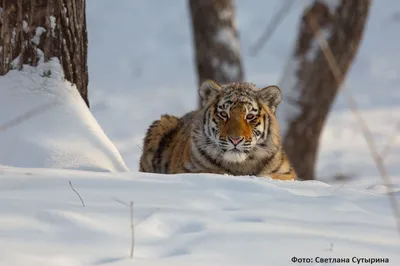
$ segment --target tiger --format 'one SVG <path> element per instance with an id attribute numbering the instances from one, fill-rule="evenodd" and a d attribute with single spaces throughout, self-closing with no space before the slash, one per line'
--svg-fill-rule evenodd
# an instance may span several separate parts
<path id="1" fill-rule="evenodd" d="M 272 85 L 259 89 L 254 83 L 240 82 L 225 84 L 220 84 L 213 80 L 205 80 L 199 87 L 198 91 L 201 101 L 201 107 L 180 117 L 167 114 L 162 115 L 160 119 L 153 122 L 148 128 L 144 138 L 142 152 L 139 164 L 139 172 L 167 174 L 194 173 L 206 173 L 239 176 L 246 176 L 267 177 L 280 180 L 297 180 L 296 173 L 283 149 L 280 132 L 276 116 L 276 110 L 282 99 L 281 91 L 278 86 Z"/>

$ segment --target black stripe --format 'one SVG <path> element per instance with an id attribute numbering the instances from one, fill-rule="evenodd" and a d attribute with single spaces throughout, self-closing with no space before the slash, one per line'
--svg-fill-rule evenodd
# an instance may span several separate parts
<path id="1" fill-rule="evenodd" d="M 161 164 L 163 152 L 170 146 L 172 138 L 176 134 L 179 129 L 179 126 L 176 127 L 165 134 L 164 134 L 156 151 L 154 157 L 152 161 L 154 171 L 158 173 L 163 173 L 162 165 Z M 168 161 L 166 167 L 170 167 Z"/>
<path id="2" fill-rule="evenodd" d="M 230 105 L 234 102 L 231 100 L 226 100 L 223 105 L 227 104 Z"/>
<path id="3" fill-rule="evenodd" d="M 267 165 L 273 158 L 276 154 L 271 155 L 273 156 L 269 156 L 265 158 L 264 158 L 257 168 L 255 169 L 252 175 L 258 176 L 256 175 L 259 175 L 264 169 L 266 165 L 267 167 Z"/>
<path id="4" fill-rule="evenodd" d="M 198 150 L 201 155 L 211 163 L 217 166 L 218 167 L 223 168 L 221 164 L 216 160 L 208 155 L 203 149 L 199 148 Z"/>
<path id="5" fill-rule="evenodd" d="M 203 130 L 201 130 L 205 133 L 207 132 L 203 131 L 206 129 L 204 129 L 205 125 L 207 125 L 209 111 L 209 107 L 204 114 L 203 121 Z"/>
<path id="6" fill-rule="evenodd" d="M 215 159 L 211 157 L 202 149 L 198 147 L 198 150 L 201 156 L 202 156 L 210 163 L 225 171 L 227 173 L 233 175 L 230 171 L 230 170 L 225 168 L 222 164 Z"/>
<path id="7" fill-rule="evenodd" d="M 272 124 L 270 119 L 268 119 L 270 118 L 266 116 L 266 118 L 269 118 L 265 120 L 268 120 L 268 124 L 267 137 L 268 139 L 270 136 L 271 128 Z"/>
<path id="8" fill-rule="evenodd" d="M 264 139 L 265 139 L 266 135 L 267 128 L 266 127 L 267 121 L 268 121 L 268 131 L 267 133 L 269 133 L 270 128 L 269 130 L 270 125 L 269 120 L 268 120 L 267 120 L 267 116 L 265 116 L 264 119 L 263 132 L 261 138 Z"/>
<path id="9" fill-rule="evenodd" d="M 279 170 L 282 165 L 284 161 L 284 160 L 283 156 L 281 156 L 279 165 L 274 169 L 270 172 L 273 173 L 275 173 Z"/>
<path id="10" fill-rule="evenodd" d="M 206 165 L 205 167 L 204 165 L 201 161 L 197 160 L 197 157 L 196 159 L 193 153 L 192 156 L 190 158 L 190 164 L 191 162 L 194 167 L 196 163 L 198 165 L 202 168 L 205 169 L 207 169 Z M 197 148 L 197 146 L 194 147 Z"/>

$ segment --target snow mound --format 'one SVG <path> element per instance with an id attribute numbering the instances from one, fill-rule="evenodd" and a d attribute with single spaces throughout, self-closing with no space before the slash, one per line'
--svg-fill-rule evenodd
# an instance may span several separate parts
<path id="1" fill-rule="evenodd" d="M 58 265 L 79 266 L 172 265 L 177 266 L 200 265 L 240 266 L 337 265 L 333 263 L 318 263 L 318 259 L 341 258 L 350 261 L 342 265 L 371 265 L 367 263 L 356 264 L 355 259 L 367 259 L 378 258 L 387 259 L 388 263 L 376 263 L 372 265 L 400 265 L 400 242 L 387 194 L 379 190 L 377 194 L 374 189 L 359 189 L 352 187 L 336 187 L 315 181 L 279 181 L 268 179 L 202 174 L 161 175 L 144 173 L 94 173 L 83 171 L 0 167 L 1 186 L 0 203 L 0 265 L 33 265 L 48 266 Z M 130 204 L 133 200 L 134 248 L 134 259 L 129 259 L 131 240 Z M 292 263 L 292 257 L 312 259 L 313 263 Z M 85 202 L 85 208 L 70 186 L 69 181 Z"/>
<path id="2" fill-rule="evenodd" d="M 75 169 L 98 171 L 129 171 L 122 158 L 115 147 L 105 134 L 87 107 L 74 86 L 65 80 L 61 66 L 56 58 L 46 63 L 41 63 L 37 67 L 25 66 L 21 71 L 13 70 L 6 75 L 0 77 L 0 164 L 18 167 L 35 167 Z"/>

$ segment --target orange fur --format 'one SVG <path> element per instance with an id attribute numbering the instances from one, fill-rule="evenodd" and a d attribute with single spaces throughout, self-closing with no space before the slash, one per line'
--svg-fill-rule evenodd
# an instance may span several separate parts
<path id="1" fill-rule="evenodd" d="M 203 99 L 203 107 L 180 118 L 168 115 L 164 115 L 150 126 L 144 140 L 143 151 L 140 161 L 140 172 L 147 172 L 171 174 L 184 173 L 209 173 L 239 175 L 254 175 L 283 180 L 296 180 L 296 175 L 282 147 L 278 123 L 275 114 L 276 107 L 280 101 L 280 90 L 276 87 L 257 90 L 254 85 L 246 83 L 235 83 L 222 86 L 211 81 L 207 81 L 200 87 L 200 94 Z M 241 141 L 239 143 L 229 142 L 231 137 Z M 225 112 L 220 110 L 224 106 L 228 108 Z M 255 116 L 253 110 L 258 110 Z"/>

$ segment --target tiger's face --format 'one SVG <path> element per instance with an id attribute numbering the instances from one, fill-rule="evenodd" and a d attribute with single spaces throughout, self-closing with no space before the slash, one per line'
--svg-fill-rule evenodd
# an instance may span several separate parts
<path id="1" fill-rule="evenodd" d="M 205 81 L 200 88 L 200 95 L 203 100 L 203 108 L 206 108 L 203 126 L 203 132 L 208 140 L 209 146 L 204 149 L 215 156 L 219 156 L 225 161 L 239 163 L 244 162 L 248 157 L 263 156 L 266 147 L 272 143 L 268 141 L 272 133 L 270 129 L 272 120 L 275 119 L 275 111 L 277 106 L 281 100 L 281 94 L 279 88 L 275 86 L 270 86 L 263 89 L 257 89 L 254 84 L 244 83 L 235 83 L 222 86 L 212 81 Z M 214 152 L 217 147 L 218 153 Z"/>

